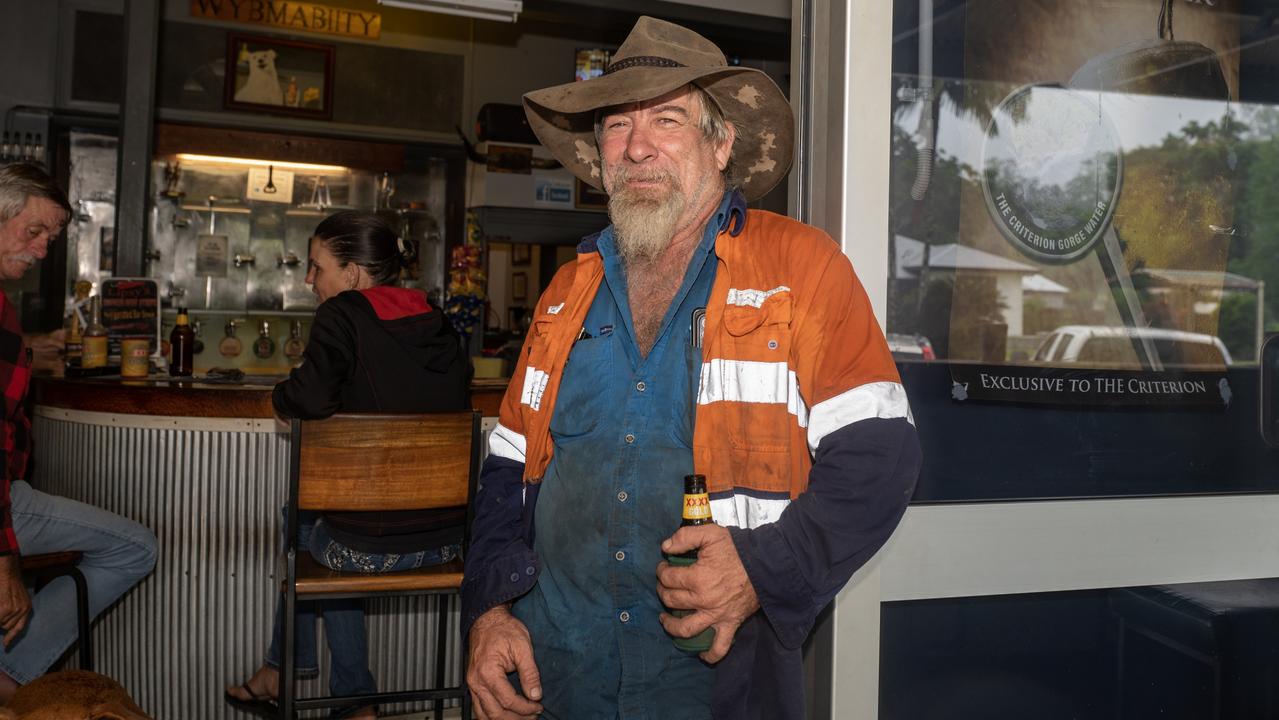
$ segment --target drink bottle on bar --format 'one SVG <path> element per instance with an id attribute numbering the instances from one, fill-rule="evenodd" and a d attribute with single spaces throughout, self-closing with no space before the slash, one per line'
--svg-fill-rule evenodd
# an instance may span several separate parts
<path id="1" fill-rule="evenodd" d="M 714 523 L 706 486 L 705 475 L 693 474 L 684 477 L 684 495 L 681 526 L 694 526 Z M 708 628 L 692 638 L 673 638 L 674 645 L 679 649 L 690 652 L 702 652 L 710 649 L 715 633 L 714 628 Z M 686 553 L 675 555 L 667 554 L 666 559 L 671 565 L 682 566 L 692 565 L 697 560 L 697 551 L 693 550 Z M 692 614 L 692 610 L 672 609 L 671 614 L 677 617 L 682 617 Z"/>
<path id="2" fill-rule="evenodd" d="M 108 355 L 108 332 L 101 320 L 101 296 L 95 296 L 91 299 L 89 324 L 82 333 L 81 358 L 80 366 L 83 374 L 90 375 L 102 374 L 106 372 Z"/>
<path id="3" fill-rule="evenodd" d="M 171 376 L 188 377 L 193 374 L 193 361 L 195 337 L 185 308 L 179 308 L 176 320 L 175 326 L 170 335 L 171 357 L 169 372 Z"/>

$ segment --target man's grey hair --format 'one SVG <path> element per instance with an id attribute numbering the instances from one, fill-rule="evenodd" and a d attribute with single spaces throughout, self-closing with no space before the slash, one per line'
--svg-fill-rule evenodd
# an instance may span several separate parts
<path id="1" fill-rule="evenodd" d="M 705 140 L 716 146 L 728 140 L 730 136 L 728 122 L 722 111 L 710 94 L 696 84 L 690 84 L 693 94 L 699 101 L 701 108 L 698 125 L 703 134 Z M 603 128 L 602 123 L 605 113 L 611 108 L 601 108 L 595 112 L 594 129 L 597 148 L 599 146 Z M 732 153 L 722 174 L 726 188 L 732 188 L 736 186 Z M 742 133 L 742 127 L 735 127 L 739 138 Z"/>
<path id="2" fill-rule="evenodd" d="M 30 197 L 44 198 L 55 203 L 70 216 L 71 208 L 65 193 L 51 176 L 36 165 L 29 163 L 13 163 L 0 168 L 0 223 L 7 222 L 21 213 Z"/>

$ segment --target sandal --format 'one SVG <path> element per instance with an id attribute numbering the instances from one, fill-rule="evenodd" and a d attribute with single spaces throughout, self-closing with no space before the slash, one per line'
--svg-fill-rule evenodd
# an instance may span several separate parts
<path id="1" fill-rule="evenodd" d="M 249 700 L 238 698 L 227 691 L 224 696 L 227 702 L 236 709 L 259 717 L 270 718 L 279 718 L 279 706 L 272 697 L 265 695 L 259 695 L 252 690 L 246 682 L 239 686 L 250 696 Z"/>

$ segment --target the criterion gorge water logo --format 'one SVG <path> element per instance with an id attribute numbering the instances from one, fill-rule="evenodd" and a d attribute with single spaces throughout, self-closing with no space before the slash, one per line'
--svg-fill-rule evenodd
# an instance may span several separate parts
<path id="1" fill-rule="evenodd" d="M 982 155 L 982 184 L 990 216 L 1006 239 L 1020 251 L 1041 262 L 1071 263 L 1088 252 L 1107 229 L 1119 192 L 1122 158 L 1117 133 L 1101 108 L 1099 95 L 1051 86 L 1027 86 L 1012 93 L 995 108 L 985 138 Z"/>

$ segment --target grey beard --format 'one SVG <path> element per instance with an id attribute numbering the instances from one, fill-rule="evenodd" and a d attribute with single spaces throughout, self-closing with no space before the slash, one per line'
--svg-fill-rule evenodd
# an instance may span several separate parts
<path id="1" fill-rule="evenodd" d="M 685 208 L 686 198 L 679 189 L 672 189 L 670 195 L 663 199 L 644 197 L 632 197 L 638 193 L 623 191 L 610 196 L 608 206 L 609 215 L 614 227 L 619 252 L 624 259 L 650 261 L 656 258 L 669 244 L 678 229 L 677 224 Z"/>

